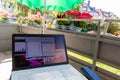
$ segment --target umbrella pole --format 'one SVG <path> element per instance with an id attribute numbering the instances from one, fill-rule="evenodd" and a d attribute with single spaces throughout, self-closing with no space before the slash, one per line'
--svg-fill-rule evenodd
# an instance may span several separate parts
<path id="1" fill-rule="evenodd" d="M 45 32 L 45 20 L 46 12 L 45 14 L 46 10 L 46 0 L 44 0 L 44 6 L 43 19 L 43 35 Z"/>

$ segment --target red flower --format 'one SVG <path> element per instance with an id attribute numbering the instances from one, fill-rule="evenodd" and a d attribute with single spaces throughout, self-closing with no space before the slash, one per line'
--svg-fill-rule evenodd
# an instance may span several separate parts
<path id="1" fill-rule="evenodd" d="M 80 13 L 78 10 L 77 15 L 81 15 L 81 11 Z"/>
<path id="2" fill-rule="evenodd" d="M 71 11 L 69 10 L 68 10 L 64 13 L 70 15 L 71 15 Z"/>
<path id="3" fill-rule="evenodd" d="M 78 16 L 75 18 L 80 19 L 81 19 L 81 16 Z"/>
<path id="4" fill-rule="evenodd" d="M 91 13 L 85 12 L 81 13 L 80 11 L 74 11 L 76 10 L 70 11 L 72 10 L 68 10 L 64 13 L 74 18 L 81 19 L 90 19 L 94 17 L 90 14 Z"/>
<path id="5" fill-rule="evenodd" d="M 71 16 L 76 17 L 77 12 L 76 11 L 72 11 L 71 14 Z"/>

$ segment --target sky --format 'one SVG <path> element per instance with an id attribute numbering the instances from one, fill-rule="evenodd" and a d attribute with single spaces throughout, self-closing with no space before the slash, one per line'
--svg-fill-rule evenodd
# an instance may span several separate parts
<path id="1" fill-rule="evenodd" d="M 119 9 L 120 5 L 120 0 L 90 0 L 91 4 L 91 7 L 95 7 L 99 9 L 102 8 L 100 9 L 110 12 L 108 11 L 112 12 L 119 17 L 120 17 L 120 7 Z M 89 0 L 84 0 L 87 2 Z"/>

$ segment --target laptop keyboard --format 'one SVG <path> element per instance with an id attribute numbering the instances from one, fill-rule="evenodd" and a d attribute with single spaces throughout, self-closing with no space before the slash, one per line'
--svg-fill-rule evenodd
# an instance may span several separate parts
<path id="1" fill-rule="evenodd" d="M 11 78 L 15 78 L 11 80 L 88 80 L 86 78 L 71 66 L 69 65 L 61 65 L 59 66 L 55 66 L 40 68 L 32 69 L 28 70 L 18 71 L 13 73 L 14 77 Z"/>
<path id="2" fill-rule="evenodd" d="M 18 79 L 22 80 L 66 80 L 62 77 L 64 76 L 58 71 L 53 71 L 49 72 L 45 72 L 32 74 L 21 75 L 19 76 L 20 78 Z M 21 78 L 22 78 L 23 79 L 21 79 Z"/>
<path id="3" fill-rule="evenodd" d="M 63 69 L 65 70 L 58 71 L 54 70 L 56 71 L 43 72 L 39 72 L 31 74 L 32 73 L 23 74 L 25 75 L 20 74 L 18 77 L 19 80 L 65 80 L 71 77 L 72 78 L 68 80 L 74 80 L 72 79 L 77 76 L 73 76 L 75 75 L 74 72 L 73 73 L 71 69 Z M 66 76 L 66 74 L 67 74 L 67 75 Z"/>

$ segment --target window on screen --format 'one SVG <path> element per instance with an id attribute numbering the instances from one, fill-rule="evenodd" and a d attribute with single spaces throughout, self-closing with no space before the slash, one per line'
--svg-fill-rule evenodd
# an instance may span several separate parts
<path id="1" fill-rule="evenodd" d="M 39 38 L 33 38 L 35 39 L 30 40 L 32 39 L 27 39 L 26 44 L 27 44 L 26 47 L 27 51 L 26 55 L 26 59 L 30 59 L 28 60 L 34 59 L 46 57 L 50 57 L 54 56 L 55 50 L 55 39 L 53 38 L 41 38 L 37 39 Z"/>

